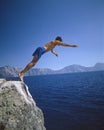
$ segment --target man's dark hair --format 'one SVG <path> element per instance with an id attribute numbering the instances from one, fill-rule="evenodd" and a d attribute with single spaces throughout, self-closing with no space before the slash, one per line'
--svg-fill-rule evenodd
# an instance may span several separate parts
<path id="1" fill-rule="evenodd" d="M 58 36 L 54 39 L 57 40 L 58 40 L 62 42 L 62 38 L 59 36 Z"/>

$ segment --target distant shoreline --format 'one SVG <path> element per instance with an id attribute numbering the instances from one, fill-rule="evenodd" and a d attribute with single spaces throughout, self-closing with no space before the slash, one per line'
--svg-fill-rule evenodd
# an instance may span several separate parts
<path id="1" fill-rule="evenodd" d="M 67 74 L 71 73 L 86 72 L 100 71 L 104 71 L 104 63 L 96 63 L 95 65 L 91 67 L 87 67 L 79 65 L 70 65 L 63 68 L 59 70 L 55 70 L 44 68 L 33 68 L 27 72 L 25 76 L 31 76 L 40 75 L 44 75 L 59 74 Z M 0 78 L 11 77 L 18 77 L 18 73 L 20 72 L 21 68 L 14 67 L 10 66 L 3 66 L 5 67 L 0 67 Z"/>

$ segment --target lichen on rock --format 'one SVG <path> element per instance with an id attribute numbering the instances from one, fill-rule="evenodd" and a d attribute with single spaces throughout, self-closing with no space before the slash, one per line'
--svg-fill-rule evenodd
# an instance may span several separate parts
<path id="1" fill-rule="evenodd" d="M 18 81 L 12 81 L 0 80 L 0 130 L 46 130 L 45 126 L 44 125 L 44 119 L 43 114 L 40 108 L 37 107 L 35 102 L 32 97 L 28 89 L 27 85 L 22 82 Z"/>

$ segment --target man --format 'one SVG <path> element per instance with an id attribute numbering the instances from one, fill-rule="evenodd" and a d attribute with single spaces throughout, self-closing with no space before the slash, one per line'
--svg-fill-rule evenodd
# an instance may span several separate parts
<path id="1" fill-rule="evenodd" d="M 77 47 L 77 45 L 71 44 L 67 44 L 62 42 L 62 38 L 59 36 L 58 36 L 55 38 L 56 39 L 50 42 L 45 45 L 43 46 L 45 47 L 38 47 L 33 54 L 33 58 L 31 62 L 19 73 L 19 77 L 22 82 L 23 80 L 24 74 L 35 65 L 42 55 L 47 52 L 50 51 L 56 56 L 58 56 L 58 54 L 53 50 L 57 45 L 60 46 L 73 47 Z"/>

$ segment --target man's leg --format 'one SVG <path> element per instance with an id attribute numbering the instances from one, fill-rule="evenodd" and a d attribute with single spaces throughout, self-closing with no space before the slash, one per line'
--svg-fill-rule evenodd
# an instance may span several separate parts
<path id="1" fill-rule="evenodd" d="M 23 80 L 24 74 L 35 65 L 38 60 L 38 58 L 39 57 L 35 56 L 32 61 L 28 64 L 27 65 L 19 74 L 19 77 L 22 82 Z"/>

